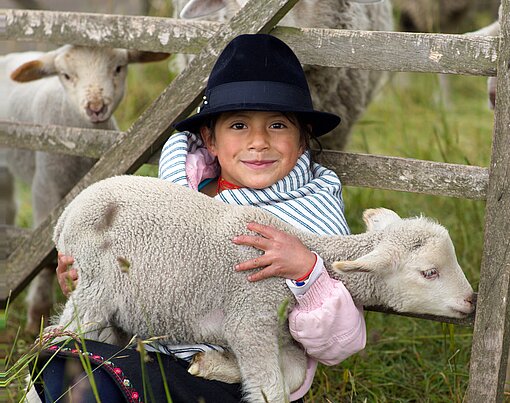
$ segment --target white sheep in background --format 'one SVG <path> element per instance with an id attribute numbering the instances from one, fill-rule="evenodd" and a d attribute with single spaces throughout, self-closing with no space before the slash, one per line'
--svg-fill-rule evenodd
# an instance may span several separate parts
<path id="1" fill-rule="evenodd" d="M 341 124 L 323 139 L 323 143 L 329 149 L 345 149 L 350 131 L 354 123 L 359 119 L 380 86 L 384 72 L 314 66 L 304 66 L 305 71 L 315 108 L 338 114 L 342 119 Z M 280 22 L 281 26 L 309 27 L 339 29 L 390 31 L 394 28 L 391 4 L 389 0 L 319 0 L 300 0 Z M 248 0 L 173 0 L 175 17 L 188 18 L 200 18 L 222 22 L 228 21 Z M 177 63 L 179 68 L 183 69 L 189 60 L 188 56 L 181 56 Z"/>
<path id="2" fill-rule="evenodd" d="M 386 306 L 397 311 L 463 317 L 473 312 L 473 291 L 457 262 L 453 245 L 446 229 L 426 218 L 400 219 L 396 213 L 385 209 L 368 210 L 364 215 L 368 232 L 349 236 L 322 236 L 297 230 L 261 208 L 228 205 L 181 186 L 154 178 L 130 176 L 118 176 L 101 181 L 87 188 L 68 205 L 56 225 L 54 239 L 58 250 L 75 258 L 80 280 L 66 304 L 57 324 L 78 332 L 78 322 L 88 338 L 118 344 L 125 341 L 119 334 L 136 334 L 143 339 L 164 335 L 171 344 L 205 342 L 229 347 L 238 362 L 244 390 L 250 402 L 263 402 L 262 390 L 269 402 L 281 402 L 303 382 L 306 365 L 304 352 L 292 341 L 287 327 L 279 328 L 277 310 L 287 298 L 293 306 L 294 298 L 281 277 L 253 283 L 246 280 L 246 273 L 234 272 L 234 264 L 253 258 L 262 252 L 250 247 L 236 245 L 231 241 L 234 236 L 249 233 L 245 226 L 252 221 L 273 226 L 299 237 L 305 245 L 322 256 L 330 275 L 344 282 L 357 304 Z M 199 374 L 214 379 L 216 374 Z"/>
<path id="3" fill-rule="evenodd" d="M 12 53 L 0 57 L 0 119 L 48 125 L 59 125 L 84 128 L 105 129 L 118 129 L 112 114 L 123 97 L 128 63 L 163 60 L 168 54 L 65 45 L 53 51 Z M 35 225 L 41 223 L 54 207 L 95 163 L 93 159 L 25 150 L 13 150 L 2 148 L 0 154 L 0 205 L 8 213 L 3 215 L 1 224 L 13 225 L 16 208 L 12 192 L 5 191 L 12 188 L 14 174 L 32 185 L 32 205 Z M 29 307 L 27 331 L 39 333 L 41 317 L 47 318 L 53 302 L 52 283 L 55 269 L 45 269 L 33 281 L 27 298 Z"/>

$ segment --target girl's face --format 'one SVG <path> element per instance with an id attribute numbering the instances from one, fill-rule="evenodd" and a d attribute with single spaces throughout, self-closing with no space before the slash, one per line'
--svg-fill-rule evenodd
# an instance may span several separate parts
<path id="1" fill-rule="evenodd" d="M 213 136 L 210 129 L 206 127 L 201 127 L 201 134 L 210 153 L 218 158 L 222 177 L 229 182 L 242 187 L 261 189 L 272 185 L 289 174 L 304 151 L 299 128 L 284 115 L 278 112 L 248 111 L 241 111 L 221 114 L 216 122 Z"/>

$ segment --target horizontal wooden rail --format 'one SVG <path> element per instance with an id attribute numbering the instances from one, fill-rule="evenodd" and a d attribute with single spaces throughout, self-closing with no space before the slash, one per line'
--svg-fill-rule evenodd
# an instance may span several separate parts
<path id="1" fill-rule="evenodd" d="M 346 67 L 371 70 L 427 72 L 479 75 L 495 75 L 499 37 L 491 37 L 416 33 L 338 30 L 326 29 L 277 27 L 272 33 L 287 42 L 293 49 L 303 63 L 335 67 Z M 85 13 L 0 9 L 0 28 L 5 20 L 5 27 L 0 29 L 0 40 L 24 40 L 96 46 L 120 47 L 159 52 L 196 54 L 203 48 L 222 25 L 218 23 L 155 17 L 109 15 Z"/>
<path id="2" fill-rule="evenodd" d="M 480 200 L 485 199 L 488 185 L 488 168 L 447 163 L 419 160 L 406 158 L 334 151 L 326 151 L 316 159 L 338 174 L 343 184 L 349 186 L 357 186 L 435 195 Z"/>
<path id="3" fill-rule="evenodd" d="M 337 173 L 340 177 L 344 185 L 410 192 L 479 200 L 485 199 L 488 182 L 488 168 L 419 160 L 414 159 L 342 152 L 326 150 L 317 156 L 317 160 Z M 0 121 L 0 144 L 7 146 L 83 156 L 99 159 L 116 141 L 121 141 L 127 134 L 123 132 L 72 128 L 60 126 L 46 126 Z M 158 164 L 159 150 L 147 161 L 152 164 Z"/>
<path id="4" fill-rule="evenodd" d="M 52 125 L 44 125 L 18 122 L 0 121 L 0 147 L 19 148 L 80 156 L 98 159 L 117 141 L 121 141 L 126 136 L 125 132 L 110 130 L 104 130 L 80 128 Z"/>

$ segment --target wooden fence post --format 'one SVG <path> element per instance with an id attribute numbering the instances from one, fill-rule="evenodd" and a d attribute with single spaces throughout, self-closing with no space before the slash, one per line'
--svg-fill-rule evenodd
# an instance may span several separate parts
<path id="1" fill-rule="evenodd" d="M 503 13 L 498 61 L 498 72 L 497 99 L 495 111 L 495 121 L 486 208 L 486 218 L 483 255 L 481 268 L 479 290 L 470 364 L 470 378 L 466 398 L 466 402 L 502 402 L 508 355 L 509 328 L 508 307 L 510 272 L 510 258 L 508 238 L 510 230 L 510 94 L 507 90 L 510 86 L 510 17 L 510 0 L 503 0 Z"/>

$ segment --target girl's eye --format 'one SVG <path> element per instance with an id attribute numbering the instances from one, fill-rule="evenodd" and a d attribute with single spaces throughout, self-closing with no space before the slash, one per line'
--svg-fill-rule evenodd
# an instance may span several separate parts
<path id="1" fill-rule="evenodd" d="M 428 280 L 432 280 L 438 278 L 439 276 L 438 270 L 434 268 L 422 271 L 421 272 L 422 276 L 426 279 Z"/>
<path id="2" fill-rule="evenodd" d="M 245 124 L 241 123 L 235 123 L 231 125 L 231 129 L 232 128 L 235 130 L 241 130 L 245 128 L 246 128 Z"/>
<path id="3" fill-rule="evenodd" d="M 270 127 L 273 129 L 283 129 L 287 127 L 284 123 L 279 122 L 277 123 L 272 123 Z"/>

